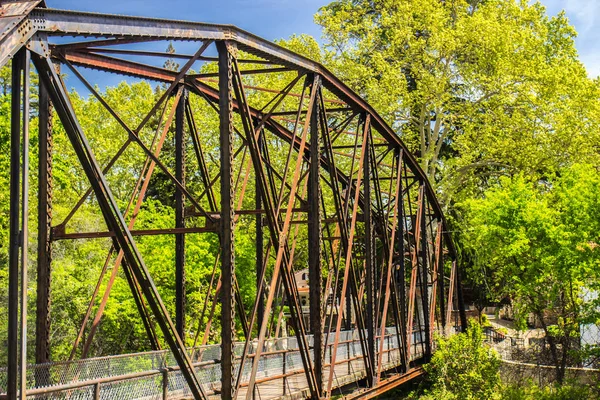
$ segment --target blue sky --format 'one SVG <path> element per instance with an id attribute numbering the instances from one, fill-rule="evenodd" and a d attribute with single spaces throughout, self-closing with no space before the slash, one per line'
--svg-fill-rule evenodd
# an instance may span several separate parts
<path id="1" fill-rule="evenodd" d="M 49 7 L 75 10 L 178 19 L 183 19 L 217 23 L 232 24 L 270 40 L 288 37 L 295 33 L 307 33 L 319 38 L 321 34 L 319 28 L 313 21 L 313 15 L 320 7 L 330 2 L 328 0 L 46 0 Z M 576 43 L 582 60 L 586 66 L 591 77 L 600 76 L 600 41 L 598 37 L 600 33 L 600 0 L 542 0 L 551 16 L 563 9 L 567 12 L 568 17 L 579 33 Z"/>
<path id="2" fill-rule="evenodd" d="M 320 37 L 320 29 L 313 21 L 313 16 L 319 7 L 328 4 L 331 0 L 46 0 L 48 7 L 84 11 L 89 11 L 174 19 L 192 20 L 202 22 L 232 24 L 265 38 L 271 40 L 286 38 L 295 33 L 305 33 Z"/>
<path id="3" fill-rule="evenodd" d="M 544 0 L 542 3 L 546 5 L 549 14 L 554 15 L 564 8 L 572 25 L 574 25 L 578 33 L 578 37 L 576 43 L 582 60 L 586 66 L 588 73 L 591 77 L 596 77 L 600 75 L 600 43 L 599 39 L 600 31 L 600 1 L 596 0 Z"/>

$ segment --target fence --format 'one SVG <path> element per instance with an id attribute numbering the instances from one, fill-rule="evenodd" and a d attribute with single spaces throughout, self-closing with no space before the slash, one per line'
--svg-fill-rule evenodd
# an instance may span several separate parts
<path id="1" fill-rule="evenodd" d="M 149 352 L 34 365 L 27 367 L 27 397 L 37 399 L 95 400 L 100 399 L 170 399 L 186 397 L 191 395 L 186 382 L 169 350 Z M 256 380 L 258 384 L 281 385 L 281 391 L 284 395 L 298 389 L 290 386 L 289 379 L 303 374 L 304 370 L 296 338 L 268 339 L 261 357 Z M 334 387 L 342 386 L 366 376 L 361 366 L 362 352 L 357 330 L 340 332 L 340 339 L 336 355 Z M 208 345 L 189 350 L 199 380 L 207 394 L 219 393 L 221 375 L 220 364 L 220 345 Z M 401 364 L 399 345 L 395 328 L 387 328 L 384 342 L 382 370 L 390 369 Z M 411 359 L 419 359 L 422 355 L 422 332 L 417 331 L 413 335 Z M 241 380 L 241 387 L 247 386 L 251 371 L 253 354 L 249 354 L 244 365 Z M 330 335 L 325 350 L 324 359 L 329 361 L 325 365 L 326 375 L 331 365 L 334 335 Z M 0 369 L 0 393 L 6 393 L 6 369 Z M 234 346 L 237 357 L 236 376 L 240 368 L 239 364 L 243 350 L 243 342 Z M 313 336 L 308 336 L 310 346 Z M 381 339 L 377 338 L 376 349 Z M 339 365 L 347 365 L 340 370 Z"/>

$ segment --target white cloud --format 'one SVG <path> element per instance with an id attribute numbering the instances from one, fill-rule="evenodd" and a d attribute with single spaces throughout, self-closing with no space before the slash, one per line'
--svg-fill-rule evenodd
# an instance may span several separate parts
<path id="1" fill-rule="evenodd" d="M 564 9 L 570 18 L 572 23 L 577 27 L 578 32 L 582 35 L 584 35 L 594 28 L 595 24 L 598 22 L 598 18 L 600 15 L 600 3 L 596 0 L 560 0 L 557 5 L 560 9 Z M 552 4 L 557 2 L 548 2 Z"/>

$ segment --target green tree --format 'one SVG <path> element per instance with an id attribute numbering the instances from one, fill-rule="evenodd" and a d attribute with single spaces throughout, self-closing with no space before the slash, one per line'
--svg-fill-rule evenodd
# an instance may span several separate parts
<path id="1" fill-rule="evenodd" d="M 600 177 L 596 168 L 586 165 L 575 165 L 562 171 L 562 175 L 546 181 L 533 181 L 520 174 L 511 179 L 503 178 L 499 187 L 487 191 L 485 198 L 465 201 L 461 206 L 464 211 L 464 247 L 472 256 L 473 264 L 469 274 L 476 283 L 487 285 L 494 300 L 509 298 L 512 302 L 520 326 L 524 328 L 527 315 L 532 313 L 542 325 L 549 343 L 552 363 L 556 368 L 557 381 L 562 382 L 565 370 L 579 345 L 580 326 L 584 323 L 596 323 L 598 319 L 598 300 L 585 294 L 598 289 L 599 282 L 600 252 L 598 248 L 600 224 L 596 217 L 600 209 Z"/>
<path id="2" fill-rule="evenodd" d="M 596 156 L 595 146 L 598 142 L 598 83 L 588 79 L 574 45 L 575 31 L 563 13 L 549 18 L 542 3 L 513 0 L 456 0 L 450 1 L 428 0 L 337 0 L 320 9 L 315 19 L 323 27 L 328 50 L 324 60 L 338 76 L 364 97 L 378 110 L 419 157 L 422 166 L 431 181 L 438 186 L 440 197 L 446 204 L 461 191 L 462 198 L 477 194 L 496 181 L 496 176 L 519 171 L 541 178 L 576 160 Z"/>

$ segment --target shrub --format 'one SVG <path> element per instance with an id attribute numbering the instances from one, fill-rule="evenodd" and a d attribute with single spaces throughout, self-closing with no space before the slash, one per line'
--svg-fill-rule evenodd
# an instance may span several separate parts
<path id="1" fill-rule="evenodd" d="M 500 377 L 499 373 L 500 359 L 497 353 L 483 342 L 483 334 L 481 326 L 474 321 L 470 321 L 467 331 L 447 338 L 437 337 L 437 348 L 430 363 L 425 366 L 431 386 L 431 390 L 427 395 L 437 399 L 450 399 L 473 400 L 498 398 L 498 390 L 500 386 Z"/>
<path id="2" fill-rule="evenodd" d="M 538 387 L 531 382 L 527 385 L 507 385 L 502 388 L 502 393 L 501 400 L 565 400 L 588 399 L 593 399 L 597 398 L 587 386 L 568 384 L 564 384 L 561 386 L 556 386 Z"/>

